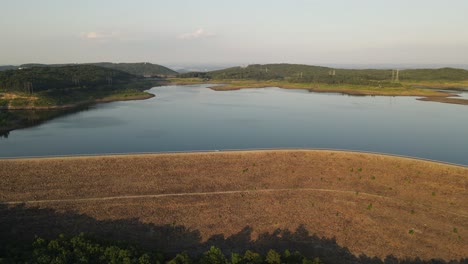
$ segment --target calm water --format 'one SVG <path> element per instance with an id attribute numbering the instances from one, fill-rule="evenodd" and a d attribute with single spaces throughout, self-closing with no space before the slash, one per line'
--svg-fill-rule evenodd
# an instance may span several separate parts
<path id="1" fill-rule="evenodd" d="M 413 156 L 468 165 L 468 106 L 416 101 L 414 97 L 354 97 L 345 95 L 310 93 L 306 91 L 273 88 L 218 92 L 207 89 L 205 85 L 171 86 L 157 87 L 150 90 L 157 97 L 143 101 L 118 102 L 98 105 L 89 110 L 54 119 L 36 127 L 12 131 L 8 138 L 0 139 L 0 157 L 142 152 L 272 148 L 332 148 L 370 151 Z"/>

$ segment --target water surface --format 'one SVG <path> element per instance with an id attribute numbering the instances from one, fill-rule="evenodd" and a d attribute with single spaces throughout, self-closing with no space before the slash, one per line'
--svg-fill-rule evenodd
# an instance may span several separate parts
<path id="1" fill-rule="evenodd" d="M 335 94 L 312 93 L 302 90 L 288 90 L 276 88 L 246 89 L 236 91 L 218 92 L 208 89 L 206 85 L 170 86 L 157 87 L 150 90 L 156 97 L 142 101 L 117 102 L 97 105 L 86 111 L 68 115 L 54 119 L 35 127 L 12 131 L 7 138 L 0 139 L 0 157 L 146 152 L 270 148 L 331 148 L 370 151 L 419 157 L 468 165 L 468 106 L 417 101 L 414 97 L 359 97 Z"/>

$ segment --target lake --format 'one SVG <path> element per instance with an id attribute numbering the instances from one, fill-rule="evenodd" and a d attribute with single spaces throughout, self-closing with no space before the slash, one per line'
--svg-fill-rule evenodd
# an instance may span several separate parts
<path id="1" fill-rule="evenodd" d="M 329 148 L 377 152 L 410 156 L 468 165 L 468 106 L 416 101 L 415 97 L 353 96 L 334 94 L 313 93 L 303 90 L 289 90 L 276 88 L 246 89 L 235 91 L 217 92 L 207 88 L 207 84 L 184 86 L 165 86 L 153 88 L 149 91 L 157 96 L 143 101 L 129 101 L 95 105 L 88 110 L 56 118 L 34 127 L 12 131 L 7 138 L 0 138 L 0 157 L 63 155 L 150 152 L 272 148 Z"/>

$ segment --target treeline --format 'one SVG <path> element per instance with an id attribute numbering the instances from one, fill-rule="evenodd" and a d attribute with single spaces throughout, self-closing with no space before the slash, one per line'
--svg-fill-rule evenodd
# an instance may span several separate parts
<path id="1" fill-rule="evenodd" d="M 60 235 L 57 239 L 49 240 L 38 238 L 30 245 L 10 245 L 0 251 L 0 263 L 53 263 L 57 264 L 74 263 L 135 263 L 142 264 L 157 263 L 180 264 L 241 264 L 246 263 L 258 264 L 267 263 L 271 264 L 290 263 L 317 264 L 322 263 L 319 258 L 309 259 L 298 252 L 291 253 L 287 250 L 281 254 L 273 250 L 264 255 L 248 250 L 244 254 L 232 253 L 227 256 L 219 249 L 213 246 L 203 254 L 193 257 L 185 251 L 173 257 L 166 257 L 161 252 L 153 251 L 148 251 L 127 243 L 118 242 L 101 241 L 85 234 L 81 234 L 73 237 L 67 237 Z"/>
<path id="2" fill-rule="evenodd" d="M 104 85 L 112 85 L 127 82 L 138 77 L 134 75 L 124 72 L 91 65 L 78 65 L 76 66 L 50 67 L 34 67 L 25 69 L 4 71 L 0 72 L 0 91 L 7 92 L 33 93 L 48 90 L 53 90 L 77 87 L 82 88 L 86 88 Z"/>
<path id="3" fill-rule="evenodd" d="M 93 63 L 73 64 L 43 64 L 35 63 L 23 64 L 18 67 L 21 68 L 46 67 L 59 67 L 70 66 L 85 65 L 89 65 L 107 68 L 121 71 L 129 73 L 134 75 L 150 77 L 165 76 L 174 76 L 178 74 L 177 72 L 171 69 L 161 65 L 146 62 L 136 63 L 120 63 L 102 62 L 97 63 Z"/>
<path id="4" fill-rule="evenodd" d="M 468 80 L 468 71 L 463 69 L 449 68 L 443 68 L 439 69 L 418 69 L 404 70 L 400 71 L 400 80 L 413 80 L 428 81 L 432 80 L 455 81 L 464 81 Z"/>
<path id="5" fill-rule="evenodd" d="M 93 65 L 113 69 L 123 71 L 131 74 L 148 77 L 163 76 L 174 76 L 178 74 L 177 72 L 171 69 L 161 65 L 149 63 L 116 63 L 105 62 L 101 63 L 93 63 L 89 65 Z"/>
<path id="6" fill-rule="evenodd" d="M 0 66 L 0 71 L 11 70 L 19 68 L 17 66 L 9 65 L 2 65 L 4 66 Z"/>
<path id="7" fill-rule="evenodd" d="M 336 69 L 327 67 L 293 64 L 270 64 L 262 65 L 256 64 L 245 67 L 236 67 L 220 70 L 208 72 L 195 72 L 180 74 L 179 77 L 184 78 L 199 78 L 219 80 L 228 79 L 270 80 L 281 80 L 293 82 L 340 84 L 360 84 L 364 85 L 371 84 L 386 84 L 386 86 L 400 86 L 399 81 L 411 80 L 416 81 L 444 80 L 449 81 L 463 81 L 468 80 L 468 70 L 450 68 L 434 69 L 396 70 L 388 69 L 390 70 L 365 69 L 361 70 L 345 69 Z"/>

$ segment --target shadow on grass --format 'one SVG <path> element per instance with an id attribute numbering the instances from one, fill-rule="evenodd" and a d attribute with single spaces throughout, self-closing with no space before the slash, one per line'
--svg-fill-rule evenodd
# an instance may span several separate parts
<path id="1" fill-rule="evenodd" d="M 213 245 L 219 248 L 226 254 L 233 252 L 243 253 L 247 248 L 263 254 L 272 249 L 281 252 L 288 248 L 291 252 L 297 250 L 307 257 L 318 257 L 326 263 L 468 263 L 468 259 L 452 261 L 438 260 L 423 261 L 419 259 L 398 259 L 392 256 L 388 256 L 384 259 L 362 255 L 357 257 L 352 254 L 347 248 L 339 246 L 334 239 L 321 238 L 309 232 L 303 225 L 293 231 L 278 229 L 271 233 L 261 233 L 257 240 L 252 240 L 251 235 L 253 231 L 253 227 L 247 226 L 238 233 L 228 237 L 221 234 L 213 236 L 203 243 L 199 230 L 190 230 L 183 226 L 177 225 L 157 225 L 140 222 L 137 218 L 114 220 L 98 220 L 91 217 L 73 212 L 59 212 L 53 209 L 33 207 L 0 205 L 0 257 L 6 253 L 7 248 L 30 244 L 36 236 L 47 238 L 56 238 L 59 234 L 74 235 L 84 232 L 106 240 L 119 240 L 139 245 L 148 250 L 158 250 L 164 252 L 170 256 L 186 251 L 193 255 L 197 255 L 207 250 Z"/>

